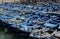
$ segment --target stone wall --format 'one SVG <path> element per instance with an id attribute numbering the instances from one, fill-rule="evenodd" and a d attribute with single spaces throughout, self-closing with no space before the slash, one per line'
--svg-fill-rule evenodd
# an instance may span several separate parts
<path id="1" fill-rule="evenodd" d="M 58 2 L 60 2 L 60 0 L 55 0 Z"/>
<path id="2" fill-rule="evenodd" d="M 12 3 L 13 2 L 17 2 L 21 3 L 23 1 L 27 2 L 31 0 L 3 0 L 3 2 L 7 2 Z M 44 2 L 46 0 L 32 0 L 32 2 Z M 2 2 L 2 0 L 0 0 L 0 5 Z M 60 2 L 60 0 L 55 0 L 58 2 Z"/>
<path id="3" fill-rule="evenodd" d="M 0 0 L 0 5 L 2 2 L 2 0 Z"/>
<path id="4" fill-rule="evenodd" d="M 10 3 L 15 1 L 13 0 L 3 0 L 3 2 L 9 2 Z"/>

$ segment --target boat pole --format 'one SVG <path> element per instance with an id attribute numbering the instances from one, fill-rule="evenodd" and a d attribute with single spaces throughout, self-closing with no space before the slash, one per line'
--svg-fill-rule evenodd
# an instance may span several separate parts
<path id="1" fill-rule="evenodd" d="M 39 33 L 39 39 L 40 39 L 40 31 Z"/>

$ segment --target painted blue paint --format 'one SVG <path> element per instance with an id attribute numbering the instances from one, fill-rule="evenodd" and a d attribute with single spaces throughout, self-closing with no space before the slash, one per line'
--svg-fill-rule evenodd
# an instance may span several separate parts
<path id="1" fill-rule="evenodd" d="M 8 22 L 7 22 L 8 24 L 12 24 L 12 26 L 16 26 L 17 25 L 17 22 L 14 22 L 13 21 L 11 22 L 9 21 L 9 19 L 13 19 L 14 17 L 15 19 L 19 18 L 19 19 L 24 16 L 25 18 L 24 21 L 23 21 L 24 23 L 21 24 L 21 26 L 35 26 L 35 25 L 38 26 L 38 24 L 33 22 L 33 21 L 37 20 L 45 22 L 49 19 L 51 18 L 51 19 L 54 19 L 55 17 L 54 18 L 53 17 L 51 17 L 51 14 L 44 14 L 41 11 L 43 11 L 43 12 L 49 12 L 51 8 L 51 11 L 55 12 L 55 11 L 58 11 L 59 10 L 59 6 L 56 5 L 48 4 L 47 5 L 44 5 L 45 4 L 37 5 L 37 7 L 38 9 L 34 9 L 35 5 L 32 5 L 32 7 L 27 7 L 28 5 L 24 5 L 24 4 L 10 4 L 10 3 L 5 3 L 4 6 L 0 5 L 0 8 L 3 8 L 4 7 L 5 10 L 8 10 L 5 12 L 4 13 L 0 11 L 1 13 L 0 13 L 0 20 L 3 20 L 4 21 L 7 20 Z M 52 23 L 44 23 L 45 26 L 49 26 L 49 27 L 56 27 L 58 25 L 52 24 Z M 22 11 L 26 11 L 27 13 L 25 13 L 25 15 L 22 15 L 21 9 Z M 60 17 L 60 15 L 57 15 L 58 17 Z M 45 0 L 45 1 L 49 1 L 49 0 Z M 44 19 L 47 19 L 47 20 Z M 4 14 L 4 13 L 6 13 Z M 50 1 L 51 1 L 51 0 Z M 5 7 L 4 6 L 5 6 Z M 14 9 L 15 8 L 15 9 Z M 35 11 L 34 11 L 35 10 Z M 2 13 L 3 13 L 3 14 Z M 23 30 L 24 30 L 24 29 Z"/>
<path id="2" fill-rule="evenodd" d="M 48 27 L 48 26 L 53 28 L 54 27 L 58 26 L 57 25 L 48 23 L 45 23 L 44 26 Z"/>

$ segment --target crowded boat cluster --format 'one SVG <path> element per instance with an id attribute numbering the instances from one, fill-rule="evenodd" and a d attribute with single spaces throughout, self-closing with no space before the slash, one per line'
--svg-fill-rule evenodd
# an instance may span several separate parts
<path id="1" fill-rule="evenodd" d="M 47 39 L 51 38 L 51 39 L 55 37 L 56 36 L 58 36 L 59 38 L 60 32 L 59 34 L 60 30 L 60 5 L 58 5 L 54 3 L 38 4 L 34 4 L 36 5 L 30 4 L 32 5 L 27 4 L 23 4 L 11 3 L 2 3 L 4 4 L 0 4 L 0 21 L 3 21 L 5 23 L 0 23 L 2 26 L 3 24 L 3 27 L 7 29 L 7 27 L 14 27 L 15 30 L 18 30 L 15 28 L 19 28 L 17 29 L 24 31 L 29 32 L 31 37 L 37 38 L 41 38 L 39 39 L 44 38 L 49 38 Z M 56 33 L 57 33 L 57 34 L 56 35 Z"/>

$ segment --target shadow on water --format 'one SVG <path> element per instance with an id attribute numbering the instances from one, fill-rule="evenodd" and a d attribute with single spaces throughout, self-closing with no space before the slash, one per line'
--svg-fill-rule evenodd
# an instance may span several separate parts
<path id="1" fill-rule="evenodd" d="M 27 36 L 15 35 L 11 38 L 14 39 L 29 39 Z"/>
<path id="2" fill-rule="evenodd" d="M 0 29 L 0 39 L 6 39 L 4 38 L 9 39 L 29 39 L 29 36 L 24 35 L 20 35 L 17 33 L 15 33 L 9 30 L 6 32 L 4 30 L 1 26 Z"/>

